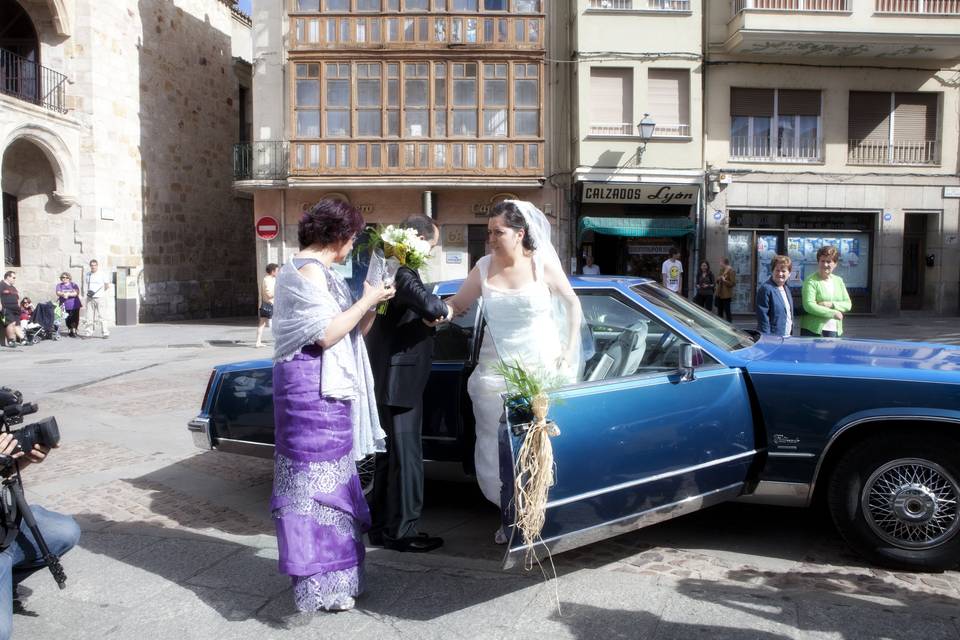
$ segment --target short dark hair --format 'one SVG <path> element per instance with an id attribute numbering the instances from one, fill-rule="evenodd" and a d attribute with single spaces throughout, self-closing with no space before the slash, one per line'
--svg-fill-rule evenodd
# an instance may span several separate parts
<path id="1" fill-rule="evenodd" d="M 10 270 L 12 271 L 9 271 L 5 272 L 4 276 L 4 280 L 12 275 L 16 275 L 14 271 Z"/>
<path id="2" fill-rule="evenodd" d="M 790 257 L 786 255 L 775 255 L 773 259 L 771 260 L 770 269 L 772 271 L 776 270 L 780 264 L 786 265 L 787 269 L 792 269 L 792 261 Z"/>
<path id="3" fill-rule="evenodd" d="M 671 247 L 671 248 L 669 252 L 669 257 L 679 256 L 681 254 L 680 253 L 679 249 L 675 247 Z"/>
<path id="4" fill-rule="evenodd" d="M 323 246 L 342 243 L 359 233 L 364 227 L 364 221 L 358 210 L 347 202 L 337 199 L 325 198 L 316 203 L 313 207 L 302 215 L 298 227 L 298 237 L 299 247 L 303 249 L 314 244 L 319 244 Z"/>
<path id="5" fill-rule="evenodd" d="M 823 257 L 827 257 L 831 261 L 837 263 L 839 262 L 839 253 L 835 246 L 831 245 L 824 245 L 819 248 L 816 254 L 816 258 L 818 262 Z"/>
<path id="6" fill-rule="evenodd" d="M 271 274 L 276 271 L 279 267 L 280 266 L 276 263 L 268 263 L 266 266 L 265 271 L 267 274 Z"/>
<path id="7" fill-rule="evenodd" d="M 437 234 L 437 226 L 433 219 L 423 214 L 411 214 L 401 224 L 401 228 L 408 228 L 413 229 L 428 242 L 435 238 Z"/>
<path id="8" fill-rule="evenodd" d="M 89 265 L 91 266 L 95 264 L 99 265 L 98 260 L 94 259 L 92 259 L 89 261 Z"/>
<path id="9" fill-rule="evenodd" d="M 507 201 L 503 201 L 493 206 L 488 214 L 488 218 L 492 218 L 503 216 L 504 222 L 508 227 L 518 231 L 523 229 L 524 235 L 522 243 L 523 248 L 527 250 L 532 251 L 536 249 L 536 244 L 530 233 L 529 227 L 525 217 L 519 209 L 513 202 Z"/>

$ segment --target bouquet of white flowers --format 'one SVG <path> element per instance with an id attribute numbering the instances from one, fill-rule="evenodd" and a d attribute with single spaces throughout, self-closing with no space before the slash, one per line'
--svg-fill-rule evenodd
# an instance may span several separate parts
<path id="1" fill-rule="evenodd" d="M 431 249 L 430 243 L 421 238 L 415 229 L 398 227 L 389 224 L 386 228 L 378 227 L 370 231 L 369 242 L 372 252 L 366 280 L 373 285 L 381 284 L 392 285 L 396 274 L 402 265 L 414 270 L 419 270 L 427 263 Z M 388 302 L 383 302 L 378 307 L 378 314 L 386 313 Z"/>

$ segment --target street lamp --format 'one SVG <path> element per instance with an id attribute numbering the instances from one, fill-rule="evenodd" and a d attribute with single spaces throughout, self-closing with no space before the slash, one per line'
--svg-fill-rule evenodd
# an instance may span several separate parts
<path id="1" fill-rule="evenodd" d="M 641 144 L 638 148 L 637 153 L 637 161 L 638 165 L 641 164 L 643 154 L 649 141 L 653 136 L 656 124 L 650 117 L 650 113 L 645 113 L 643 118 L 637 125 Z"/>

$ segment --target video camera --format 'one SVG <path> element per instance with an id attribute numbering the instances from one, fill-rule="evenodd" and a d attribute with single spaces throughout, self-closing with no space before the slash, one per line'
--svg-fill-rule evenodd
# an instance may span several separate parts
<path id="1" fill-rule="evenodd" d="M 50 448 L 54 447 L 59 443 L 60 435 L 56 418 L 49 417 L 16 430 L 10 430 L 11 426 L 21 424 L 24 416 L 37 412 L 38 408 L 37 403 L 24 403 L 21 392 L 7 387 L 0 387 L 0 410 L 2 410 L 2 424 L 3 430 L 11 434 L 19 443 L 13 453 L 31 451 L 36 444 Z"/>
<path id="2" fill-rule="evenodd" d="M 50 551 L 37 524 L 29 505 L 25 499 L 19 469 L 13 454 L 20 452 L 29 453 L 37 444 L 49 448 L 57 446 L 60 440 L 58 424 L 54 417 L 49 417 L 16 430 L 11 430 L 11 426 L 23 423 L 24 416 L 36 413 L 38 409 L 37 403 L 24 403 L 21 392 L 7 387 L 0 387 L 0 423 L 3 431 L 13 436 L 19 444 L 10 454 L 0 454 L 0 476 L 4 476 L 0 484 L 0 550 L 7 548 L 19 535 L 21 522 L 25 522 L 32 533 L 39 549 L 43 563 L 49 568 L 60 589 L 66 588 L 66 576 L 57 556 Z"/>

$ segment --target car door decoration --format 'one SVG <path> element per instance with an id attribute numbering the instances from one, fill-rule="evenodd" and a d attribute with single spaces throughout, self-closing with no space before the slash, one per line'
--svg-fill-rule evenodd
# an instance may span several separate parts
<path id="1" fill-rule="evenodd" d="M 507 421 L 514 434 L 524 436 L 515 464 L 514 508 L 515 514 L 515 528 L 528 548 L 526 563 L 528 570 L 536 559 L 532 546 L 539 540 L 544 523 L 549 489 L 554 483 L 554 458 L 550 437 L 560 436 L 560 428 L 552 421 L 547 419 L 549 408 L 549 391 L 562 383 L 555 375 L 543 370 L 527 370 L 518 360 L 511 364 L 501 361 L 496 369 L 505 379 L 507 390 L 504 399 Z"/>

